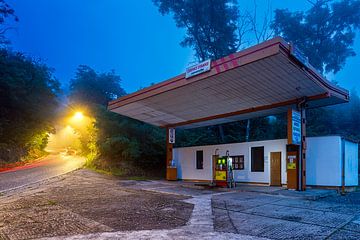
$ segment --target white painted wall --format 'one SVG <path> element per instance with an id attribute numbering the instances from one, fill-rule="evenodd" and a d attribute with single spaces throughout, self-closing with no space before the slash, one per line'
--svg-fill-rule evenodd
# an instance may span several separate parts
<path id="1" fill-rule="evenodd" d="M 349 141 L 345 141 L 345 186 L 357 186 L 358 184 L 358 144 Z"/>
<path id="2" fill-rule="evenodd" d="M 270 183 L 270 152 L 281 152 L 282 184 L 286 184 L 287 180 L 286 165 L 286 139 L 279 140 L 275 140 L 252 142 L 227 144 L 177 148 L 173 149 L 173 157 L 177 166 L 179 179 L 194 180 L 206 180 L 210 181 L 212 178 L 212 156 L 217 148 L 219 156 L 224 156 L 229 149 L 230 155 L 244 155 L 245 159 L 245 170 L 235 170 L 235 180 L 239 182 L 245 182 Z M 307 138 L 307 156 L 306 165 L 307 185 L 330 186 L 341 186 L 341 138 L 338 136 L 328 136 L 324 137 L 319 137 Z M 346 167 L 345 171 L 346 177 L 346 186 L 357 185 L 358 177 L 358 155 L 357 144 L 346 141 L 345 145 Z M 264 165 L 265 163 L 264 172 L 251 172 L 251 147 L 264 146 Z M 203 150 L 204 154 L 204 169 L 196 170 L 196 150 Z"/>
<path id="3" fill-rule="evenodd" d="M 221 156 L 225 156 L 228 149 L 231 155 L 244 155 L 245 161 L 244 170 L 236 170 L 234 173 L 236 181 L 242 182 L 246 182 L 269 183 L 270 175 L 270 152 L 282 152 L 282 183 L 286 185 L 286 139 L 279 140 L 274 140 L 253 142 L 226 144 L 194 147 L 176 148 L 173 151 L 174 157 L 178 170 L 178 179 L 201 180 L 212 180 L 212 155 L 214 155 L 216 149 L 219 149 L 217 153 Z M 251 172 L 251 147 L 256 147 L 258 146 L 264 146 L 264 172 Z M 204 169 L 200 170 L 196 169 L 196 150 L 203 150 L 204 154 Z"/>
<path id="4" fill-rule="evenodd" d="M 341 186 L 341 138 L 338 136 L 327 136 L 321 137 L 307 138 L 307 143 L 306 176 L 306 185 L 327 186 Z"/>

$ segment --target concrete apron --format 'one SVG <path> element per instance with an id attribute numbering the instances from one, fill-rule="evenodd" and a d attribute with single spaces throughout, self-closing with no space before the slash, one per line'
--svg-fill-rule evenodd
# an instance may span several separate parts
<path id="1" fill-rule="evenodd" d="M 190 231 L 197 232 L 209 232 L 214 231 L 213 218 L 211 203 L 212 194 L 208 195 L 202 195 L 194 197 L 190 199 L 184 200 L 185 202 L 190 203 L 194 205 L 194 208 L 191 216 L 190 219 L 185 228 Z"/>
<path id="2" fill-rule="evenodd" d="M 221 195 L 230 193 L 229 191 L 224 193 L 219 193 L 195 196 L 193 198 L 184 200 L 185 202 L 194 204 L 193 212 L 187 224 L 182 227 L 169 230 L 152 230 L 130 231 L 107 232 L 83 235 L 68 236 L 48 238 L 42 238 L 42 240 L 68 239 L 69 240 L 83 240 L 88 239 L 93 240 L 98 239 L 102 240 L 115 239 L 158 239 L 162 240 L 169 239 L 209 239 L 214 239 L 225 240 L 229 239 L 250 240 L 268 240 L 265 238 L 261 238 L 252 236 L 230 233 L 222 233 L 214 231 L 213 217 L 211 203 L 212 196 L 217 195 Z"/>

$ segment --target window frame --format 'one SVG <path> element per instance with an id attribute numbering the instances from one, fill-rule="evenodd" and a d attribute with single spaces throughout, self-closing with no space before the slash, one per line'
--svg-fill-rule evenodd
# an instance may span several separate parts
<path id="1" fill-rule="evenodd" d="M 203 170 L 204 168 L 204 151 L 202 150 L 196 150 L 195 154 L 195 158 L 196 170 Z M 200 153 L 201 151 L 201 159 L 198 159 L 199 155 L 197 154 Z"/>
<path id="2" fill-rule="evenodd" d="M 235 155 L 233 156 L 229 156 L 232 158 L 233 164 L 233 170 L 245 170 L 245 155 Z M 239 159 L 238 163 L 235 163 L 235 158 L 238 158 Z M 237 169 L 235 166 L 235 164 L 238 164 L 239 167 Z M 241 164 L 242 166 L 242 168 L 240 168 Z M 239 160 L 242 159 L 242 161 Z"/>
<path id="3" fill-rule="evenodd" d="M 251 165 L 251 172 L 265 172 L 265 151 L 264 146 L 254 146 L 256 147 L 251 147 L 250 151 L 251 155 L 250 159 Z M 256 168 L 255 170 L 255 167 L 258 167 L 258 164 L 255 164 L 255 161 L 259 160 L 254 158 L 256 157 L 253 151 L 257 150 L 255 149 L 262 149 L 262 168 Z"/>

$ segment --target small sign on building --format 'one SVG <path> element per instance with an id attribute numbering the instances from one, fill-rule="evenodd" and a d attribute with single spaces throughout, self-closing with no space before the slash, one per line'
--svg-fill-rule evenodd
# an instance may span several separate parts
<path id="1" fill-rule="evenodd" d="M 195 65 L 191 66 L 186 69 L 186 74 L 185 78 L 189 78 L 205 72 L 209 71 L 211 67 L 211 60 L 208 60 L 204 61 Z"/>
<path id="2" fill-rule="evenodd" d="M 169 131 L 169 143 L 174 144 L 175 142 L 175 128 L 170 128 Z"/>
<path id="3" fill-rule="evenodd" d="M 290 155 L 288 156 L 287 169 L 290 170 L 296 169 L 296 155 Z"/>

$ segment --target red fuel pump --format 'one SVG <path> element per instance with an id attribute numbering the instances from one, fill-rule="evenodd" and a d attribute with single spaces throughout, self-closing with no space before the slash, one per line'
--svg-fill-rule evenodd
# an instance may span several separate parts
<path id="1" fill-rule="evenodd" d="M 232 159 L 229 155 L 229 153 L 227 150 L 226 155 L 221 157 L 217 156 L 214 159 L 214 172 L 215 170 L 214 178 L 215 184 L 216 186 L 225 187 L 235 187 L 235 185 L 233 173 L 233 168 Z"/>
<path id="2" fill-rule="evenodd" d="M 214 159 L 215 171 L 215 182 L 216 186 L 220 186 L 225 187 L 227 186 L 227 161 L 226 157 L 218 157 Z"/>

